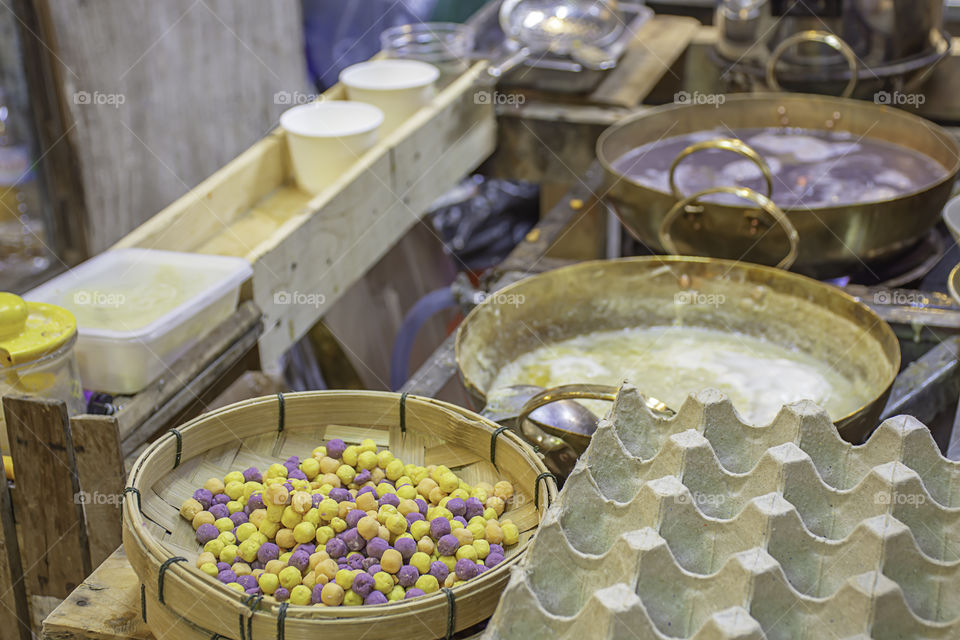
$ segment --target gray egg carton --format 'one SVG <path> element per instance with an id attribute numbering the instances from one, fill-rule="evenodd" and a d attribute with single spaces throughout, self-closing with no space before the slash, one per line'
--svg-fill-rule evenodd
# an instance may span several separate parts
<path id="1" fill-rule="evenodd" d="M 825 640 L 838 639 L 960 638 L 960 464 L 942 458 L 927 428 L 909 415 L 886 420 L 864 445 L 852 446 L 841 439 L 826 413 L 810 401 L 786 405 L 771 424 L 762 428 L 744 424 L 725 395 L 710 389 L 690 397 L 673 419 L 660 418 L 647 410 L 637 389 L 626 384 L 541 524 L 535 540 L 514 572 L 483 638 L 487 640 L 576 639 Z"/>

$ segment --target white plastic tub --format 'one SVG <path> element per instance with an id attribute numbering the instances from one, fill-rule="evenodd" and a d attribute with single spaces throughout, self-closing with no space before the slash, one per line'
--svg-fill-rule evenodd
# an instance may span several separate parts
<path id="1" fill-rule="evenodd" d="M 231 314 L 236 308 L 241 284 L 252 275 L 252 268 L 245 259 L 144 249 L 120 249 L 106 252 L 53 279 L 24 296 L 27 300 L 52 303 L 68 309 L 76 316 L 79 336 L 76 351 L 82 381 L 87 388 L 114 394 L 130 394 L 140 391 L 156 379 L 179 357 Z"/>

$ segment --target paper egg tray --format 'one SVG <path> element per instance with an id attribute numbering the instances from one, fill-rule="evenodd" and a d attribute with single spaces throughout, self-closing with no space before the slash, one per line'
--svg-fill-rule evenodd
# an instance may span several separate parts
<path id="1" fill-rule="evenodd" d="M 644 405 L 636 388 L 625 385 L 542 523 L 524 562 L 514 571 L 484 637 L 488 640 L 529 640 L 533 638 L 662 639 L 668 638 L 821 640 L 859 638 L 960 638 L 960 465 L 942 457 L 926 427 L 908 415 L 889 419 L 860 447 L 843 442 L 826 413 L 810 401 L 786 406 L 768 427 L 744 425 L 725 396 L 711 389 L 690 397 L 673 419 L 655 417 Z"/>

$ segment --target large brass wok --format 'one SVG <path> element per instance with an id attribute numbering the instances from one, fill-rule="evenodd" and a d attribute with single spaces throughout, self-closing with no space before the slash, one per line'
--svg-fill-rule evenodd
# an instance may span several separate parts
<path id="1" fill-rule="evenodd" d="M 953 138 L 935 124 L 897 108 L 860 101 L 816 95 L 784 94 L 727 95 L 723 104 L 668 105 L 630 117 L 607 129 L 597 141 L 597 156 L 605 171 L 605 191 L 626 228 L 654 251 L 664 251 L 661 223 L 678 198 L 673 194 L 646 187 L 614 170 L 612 163 L 629 150 L 660 139 L 720 127 L 726 129 L 784 126 L 848 131 L 854 134 L 899 144 L 929 156 L 947 169 L 947 176 L 921 190 L 887 200 L 834 207 L 786 208 L 786 217 L 799 234 L 799 245 L 794 270 L 820 277 L 842 275 L 849 267 L 889 257 L 912 246 L 934 226 L 960 167 L 960 150 Z M 761 214 L 754 204 L 745 202 L 743 207 L 708 203 L 673 220 L 670 233 L 679 252 L 775 264 L 788 254 L 788 234 L 768 216 Z"/>
<path id="2" fill-rule="evenodd" d="M 704 258 L 670 256 L 587 262 L 532 276 L 507 287 L 474 308 L 461 325 L 456 338 L 456 358 L 462 381 L 475 400 L 483 406 L 492 381 L 503 367 L 521 355 L 542 345 L 594 331 L 635 327 L 685 325 L 748 334 L 803 351 L 827 363 L 846 376 L 864 382 L 870 399 L 855 411 L 834 421 L 843 437 L 853 442 L 859 442 L 874 429 L 900 364 L 899 344 L 891 328 L 867 307 L 836 288 L 783 270 L 746 263 Z M 691 300 L 709 300 L 710 304 L 683 304 Z"/>

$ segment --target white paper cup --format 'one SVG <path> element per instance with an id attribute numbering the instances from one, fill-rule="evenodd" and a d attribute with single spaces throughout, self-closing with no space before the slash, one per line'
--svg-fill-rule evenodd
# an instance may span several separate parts
<path id="1" fill-rule="evenodd" d="M 295 178 L 299 187 L 305 191 L 316 194 L 332 184 L 340 176 L 367 150 L 377 143 L 379 130 L 384 120 L 384 113 L 375 106 L 359 102 L 330 100 L 295 106 L 281 114 L 280 125 L 286 132 Z"/>
<path id="2" fill-rule="evenodd" d="M 340 73 L 340 81 L 345 85 L 348 97 L 352 100 L 357 100 L 377 106 L 384 112 L 385 120 L 382 129 L 384 134 L 394 130 L 417 111 L 431 101 L 435 94 L 435 83 L 440 73 L 438 68 L 428 63 L 416 60 L 394 59 L 379 59 L 356 64 L 346 68 Z"/>

